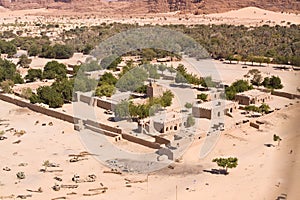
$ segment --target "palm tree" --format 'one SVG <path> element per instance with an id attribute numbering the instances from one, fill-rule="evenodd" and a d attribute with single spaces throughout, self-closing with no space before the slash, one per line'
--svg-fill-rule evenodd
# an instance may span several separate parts
<path id="1" fill-rule="evenodd" d="M 50 166 L 50 162 L 51 161 L 48 160 L 44 161 L 43 165 L 41 165 L 45 167 L 44 172 L 48 171 L 47 170 L 47 166 L 48 168 Z"/>

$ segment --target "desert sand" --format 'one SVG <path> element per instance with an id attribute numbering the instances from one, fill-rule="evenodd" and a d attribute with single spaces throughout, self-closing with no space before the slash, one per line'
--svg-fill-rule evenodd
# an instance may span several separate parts
<path id="1" fill-rule="evenodd" d="M 120 199 L 120 195 L 125 199 L 175 199 L 177 186 L 177 199 L 197 199 L 201 198 L 208 199 L 231 199 L 274 199 L 282 193 L 287 194 L 289 199 L 296 199 L 300 195 L 297 189 L 299 185 L 299 151 L 300 133 L 297 122 L 300 116 L 300 108 L 298 103 L 271 114 L 264 118 L 265 122 L 263 129 L 259 131 L 249 127 L 233 129 L 222 134 L 214 150 L 204 159 L 199 159 L 198 156 L 204 139 L 196 140 L 183 157 L 183 163 L 174 163 L 175 169 L 168 168 L 149 174 L 147 182 L 143 182 L 148 177 L 144 174 L 104 174 L 102 170 L 109 170 L 91 156 L 87 156 L 85 160 L 74 163 L 69 162 L 69 154 L 77 154 L 86 151 L 77 132 L 73 130 L 73 126 L 69 123 L 57 120 L 5 102 L 0 101 L 0 108 L 1 130 L 8 130 L 12 128 L 26 131 L 25 135 L 18 137 L 13 135 L 13 132 L 7 131 L 3 135 L 9 139 L 1 141 L 0 199 L 13 195 L 23 195 L 32 194 L 31 199 L 48 199 L 65 196 L 69 199 Z M 218 167 L 210 160 L 220 156 L 235 156 L 239 158 L 238 168 L 230 170 L 230 175 L 215 175 L 203 171 Z M 96 181 L 91 183 L 79 183 L 77 189 L 63 189 L 54 192 L 51 187 L 56 183 L 61 184 L 74 184 L 71 179 L 75 173 L 83 177 L 93 174 L 97 176 Z M 48 168 L 48 170 L 64 170 L 61 172 L 39 172 L 45 167 L 41 166 L 45 160 L 59 164 L 58 168 Z M 106 193 L 96 196 L 83 196 L 83 194 L 91 194 L 90 189 L 101 187 L 100 183 L 109 188 Z M 272 139 L 273 134 L 280 135 L 283 139 L 279 147 Z M 25 172 L 26 178 L 22 180 L 17 180 L 16 173 L 20 171 Z M 142 182 L 131 184 L 131 187 L 126 187 L 125 178 Z M 29 192 L 25 190 L 37 190 L 41 186 L 43 193 Z M 56 176 L 62 178 L 62 182 L 52 179 Z M 276 147 L 267 147 L 263 144 L 274 144 Z M 12 171 L 3 171 L 4 167 L 9 167 Z M 18 140 L 22 141 L 18 144 L 11 144 Z M 72 192 L 77 193 L 72 195 L 66 195 Z M 19 165 L 26 162 L 25 166 Z M 42 126 L 43 122 L 47 126 Z M 52 122 L 53 126 L 48 125 Z"/>
<path id="2" fill-rule="evenodd" d="M 5 140 L 0 140 L 1 149 L 0 160 L 0 199 L 17 199 L 17 195 L 33 195 L 27 198 L 35 200 L 63 197 L 67 199 L 101 199 L 105 200 L 158 199 L 172 200 L 207 199 L 254 199 L 275 199 L 280 196 L 287 195 L 287 199 L 300 199 L 300 193 L 298 189 L 300 185 L 300 146 L 300 131 L 298 123 L 300 116 L 300 107 L 297 100 L 278 99 L 283 109 L 262 117 L 264 124 L 261 130 L 249 127 L 243 127 L 237 126 L 222 133 L 213 151 L 206 157 L 201 160 L 198 156 L 205 139 L 196 139 L 184 155 L 181 163 L 173 163 L 174 169 L 167 168 L 148 174 L 124 173 L 120 175 L 102 172 L 109 169 L 103 165 L 91 155 L 85 156 L 82 161 L 70 163 L 70 154 L 78 154 L 87 151 L 78 133 L 74 129 L 73 125 L 5 102 L 0 101 L 0 131 L 4 131 Z M 133 16 L 99 16 L 89 19 L 82 14 L 79 18 L 73 19 L 72 24 L 93 25 L 110 22 L 149 24 L 230 24 L 252 26 L 259 26 L 264 24 L 275 25 L 287 25 L 288 22 L 296 24 L 300 23 L 299 15 L 284 13 L 277 13 L 254 8 L 245 8 L 240 10 L 220 14 L 200 15 L 181 15 L 177 13 L 159 14 L 155 16 L 147 15 Z M 68 24 L 74 13 L 61 11 L 58 15 L 56 10 L 41 9 L 20 11 L 10 11 L 0 7 L 0 22 L 5 24 L 14 23 L 16 19 L 20 22 L 58 22 Z M 270 73 L 280 76 L 284 85 L 283 91 L 296 93 L 299 86 L 299 72 L 274 70 L 271 65 L 264 67 L 253 67 L 261 70 L 264 76 Z M 230 65 L 214 61 L 219 76 L 224 82 L 229 84 L 234 81 L 233 77 L 241 78 L 251 68 L 241 69 L 242 64 Z M 211 159 L 222 156 L 226 157 L 233 156 L 240 160 L 237 168 L 229 170 L 229 176 L 213 174 L 202 170 L 219 169 Z M 90 174 L 96 175 L 95 182 L 74 183 L 71 178 L 76 174 L 85 179 Z M 61 188 L 59 192 L 51 189 L 55 184 L 78 185 L 78 188 L 71 189 Z M 46 172 L 40 171 L 45 160 L 59 165 L 59 167 L 48 167 Z M 130 149 L 138 150 L 145 148 L 125 142 L 120 145 Z M 46 60 L 34 59 L 33 68 L 40 68 L 45 64 Z M 101 187 L 108 187 L 106 193 L 89 196 L 95 194 L 96 189 Z M 273 133 L 283 138 L 279 146 L 273 140 Z M 203 75 L 214 75 L 206 67 L 200 70 Z M 16 174 L 24 171 L 26 178 L 19 181 Z M 14 130 L 25 130 L 25 134 L 21 136 L 14 135 Z M 67 105 L 61 109 L 72 110 L 71 105 Z M 190 61 L 183 64 L 189 66 L 194 61 Z M 41 188 L 42 192 L 33 192 Z M 54 177 L 62 178 L 61 182 Z M 275 146 L 267 147 L 267 143 Z M 133 183 L 126 184 L 130 179 Z M 72 62 L 78 62 L 76 57 Z"/>

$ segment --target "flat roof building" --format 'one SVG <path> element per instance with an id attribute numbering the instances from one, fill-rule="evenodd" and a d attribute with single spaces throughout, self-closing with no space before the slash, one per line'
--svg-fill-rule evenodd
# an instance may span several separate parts
<path id="1" fill-rule="evenodd" d="M 223 117 L 224 115 L 233 113 L 237 108 L 237 103 L 232 101 L 224 100 L 222 100 L 218 99 L 220 100 L 215 100 L 198 104 L 193 105 L 192 109 L 192 113 L 194 117 L 201 118 L 205 118 L 210 119 Z"/>
<path id="2" fill-rule="evenodd" d="M 271 98 L 271 94 L 266 92 L 264 92 L 254 89 L 255 90 L 244 91 L 246 92 L 236 94 L 235 96 L 235 100 L 240 104 L 244 105 L 257 104 L 265 103 L 265 102 L 270 100 Z"/>

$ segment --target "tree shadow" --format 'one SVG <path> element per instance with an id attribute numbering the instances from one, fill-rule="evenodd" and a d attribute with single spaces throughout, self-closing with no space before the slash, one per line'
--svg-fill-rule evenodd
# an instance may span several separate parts
<path id="1" fill-rule="evenodd" d="M 271 144 L 264 144 L 264 146 L 269 147 L 275 147 L 275 145 Z"/>
<path id="2" fill-rule="evenodd" d="M 203 172 L 212 173 L 210 174 L 215 174 L 228 175 L 229 173 L 225 171 L 227 170 L 223 169 L 212 169 L 210 170 L 203 170 Z"/>

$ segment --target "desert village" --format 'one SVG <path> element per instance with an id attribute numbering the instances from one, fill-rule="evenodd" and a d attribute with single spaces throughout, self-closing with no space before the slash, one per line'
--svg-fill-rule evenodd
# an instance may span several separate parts
<path id="1" fill-rule="evenodd" d="M 183 55 L 181 59 L 170 56 L 154 59 L 145 65 L 141 56 L 123 55 L 113 69 L 97 67 L 92 70 L 83 70 L 84 78 L 100 80 L 108 74 L 115 78 L 117 87 L 106 97 L 107 88 L 100 96 L 95 92 L 73 90 L 71 102 L 65 102 L 55 108 L 42 102 L 32 103 L 32 99 L 27 98 L 24 91 L 30 90 L 32 94 L 38 94 L 39 88 L 54 86 L 57 78 L 39 78 L 14 85 L 8 93 L 1 89 L 0 96 L 0 144 L 2 148 L 0 171 L 0 199 L 169 199 L 221 199 L 262 199 L 297 199 L 300 195 L 296 189 L 299 185 L 299 144 L 299 128 L 300 75 L 299 68 L 295 66 L 269 63 L 241 62 L 209 59 L 199 60 Z M 20 15 L 19 11 L 4 11 L 0 16 L 0 32 L 9 31 L 21 37 L 39 37 L 44 34 L 54 44 L 63 32 L 82 26 L 99 26 L 103 21 L 77 23 L 69 19 L 56 27 L 45 28 L 52 24 L 44 16 Z M 19 48 L 15 55 L 1 54 L 1 60 L 6 60 L 15 64 L 20 75 L 25 81 L 30 69 L 46 71 L 46 66 L 54 61 L 65 66 L 67 80 L 75 77 L 76 82 L 77 67 L 93 62 L 93 55 L 75 52 L 70 58 L 60 59 L 44 58 L 29 55 L 28 51 Z M 142 84 L 130 91 L 122 91 L 122 87 L 118 87 L 124 73 L 136 75 L 135 68 L 147 71 L 147 78 L 142 80 Z M 218 169 L 212 158 L 233 156 L 239 159 L 238 167 L 230 169 L 230 175 L 223 176 L 224 171 Z M 261 79 L 279 77 L 281 88 L 269 88 L 252 85 L 253 77 L 259 75 Z M 190 83 L 187 77 L 180 79 L 180 67 L 184 68 L 184 73 L 206 81 L 196 84 Z M 243 84 L 243 91 L 234 93 L 231 99 L 225 97 L 232 87 L 239 88 L 238 84 Z M 299 17 L 280 13 L 295 23 L 300 24 Z M 26 66 L 20 66 L 22 54 L 32 61 Z M 154 66 L 156 77 L 150 77 L 150 66 Z M 153 18 L 143 19 L 141 23 L 149 23 Z M 148 108 L 146 116 L 141 111 L 144 106 Z M 24 24 L 16 27 L 12 23 Z M 35 24 L 45 24 L 44 28 Z M 127 105 L 126 109 L 121 110 L 123 105 Z M 48 18 L 59 21 L 57 17 Z M 117 148 L 112 150 L 110 144 Z M 131 64 L 131 71 L 127 69 Z M 232 10 L 229 15 L 234 15 Z"/>

